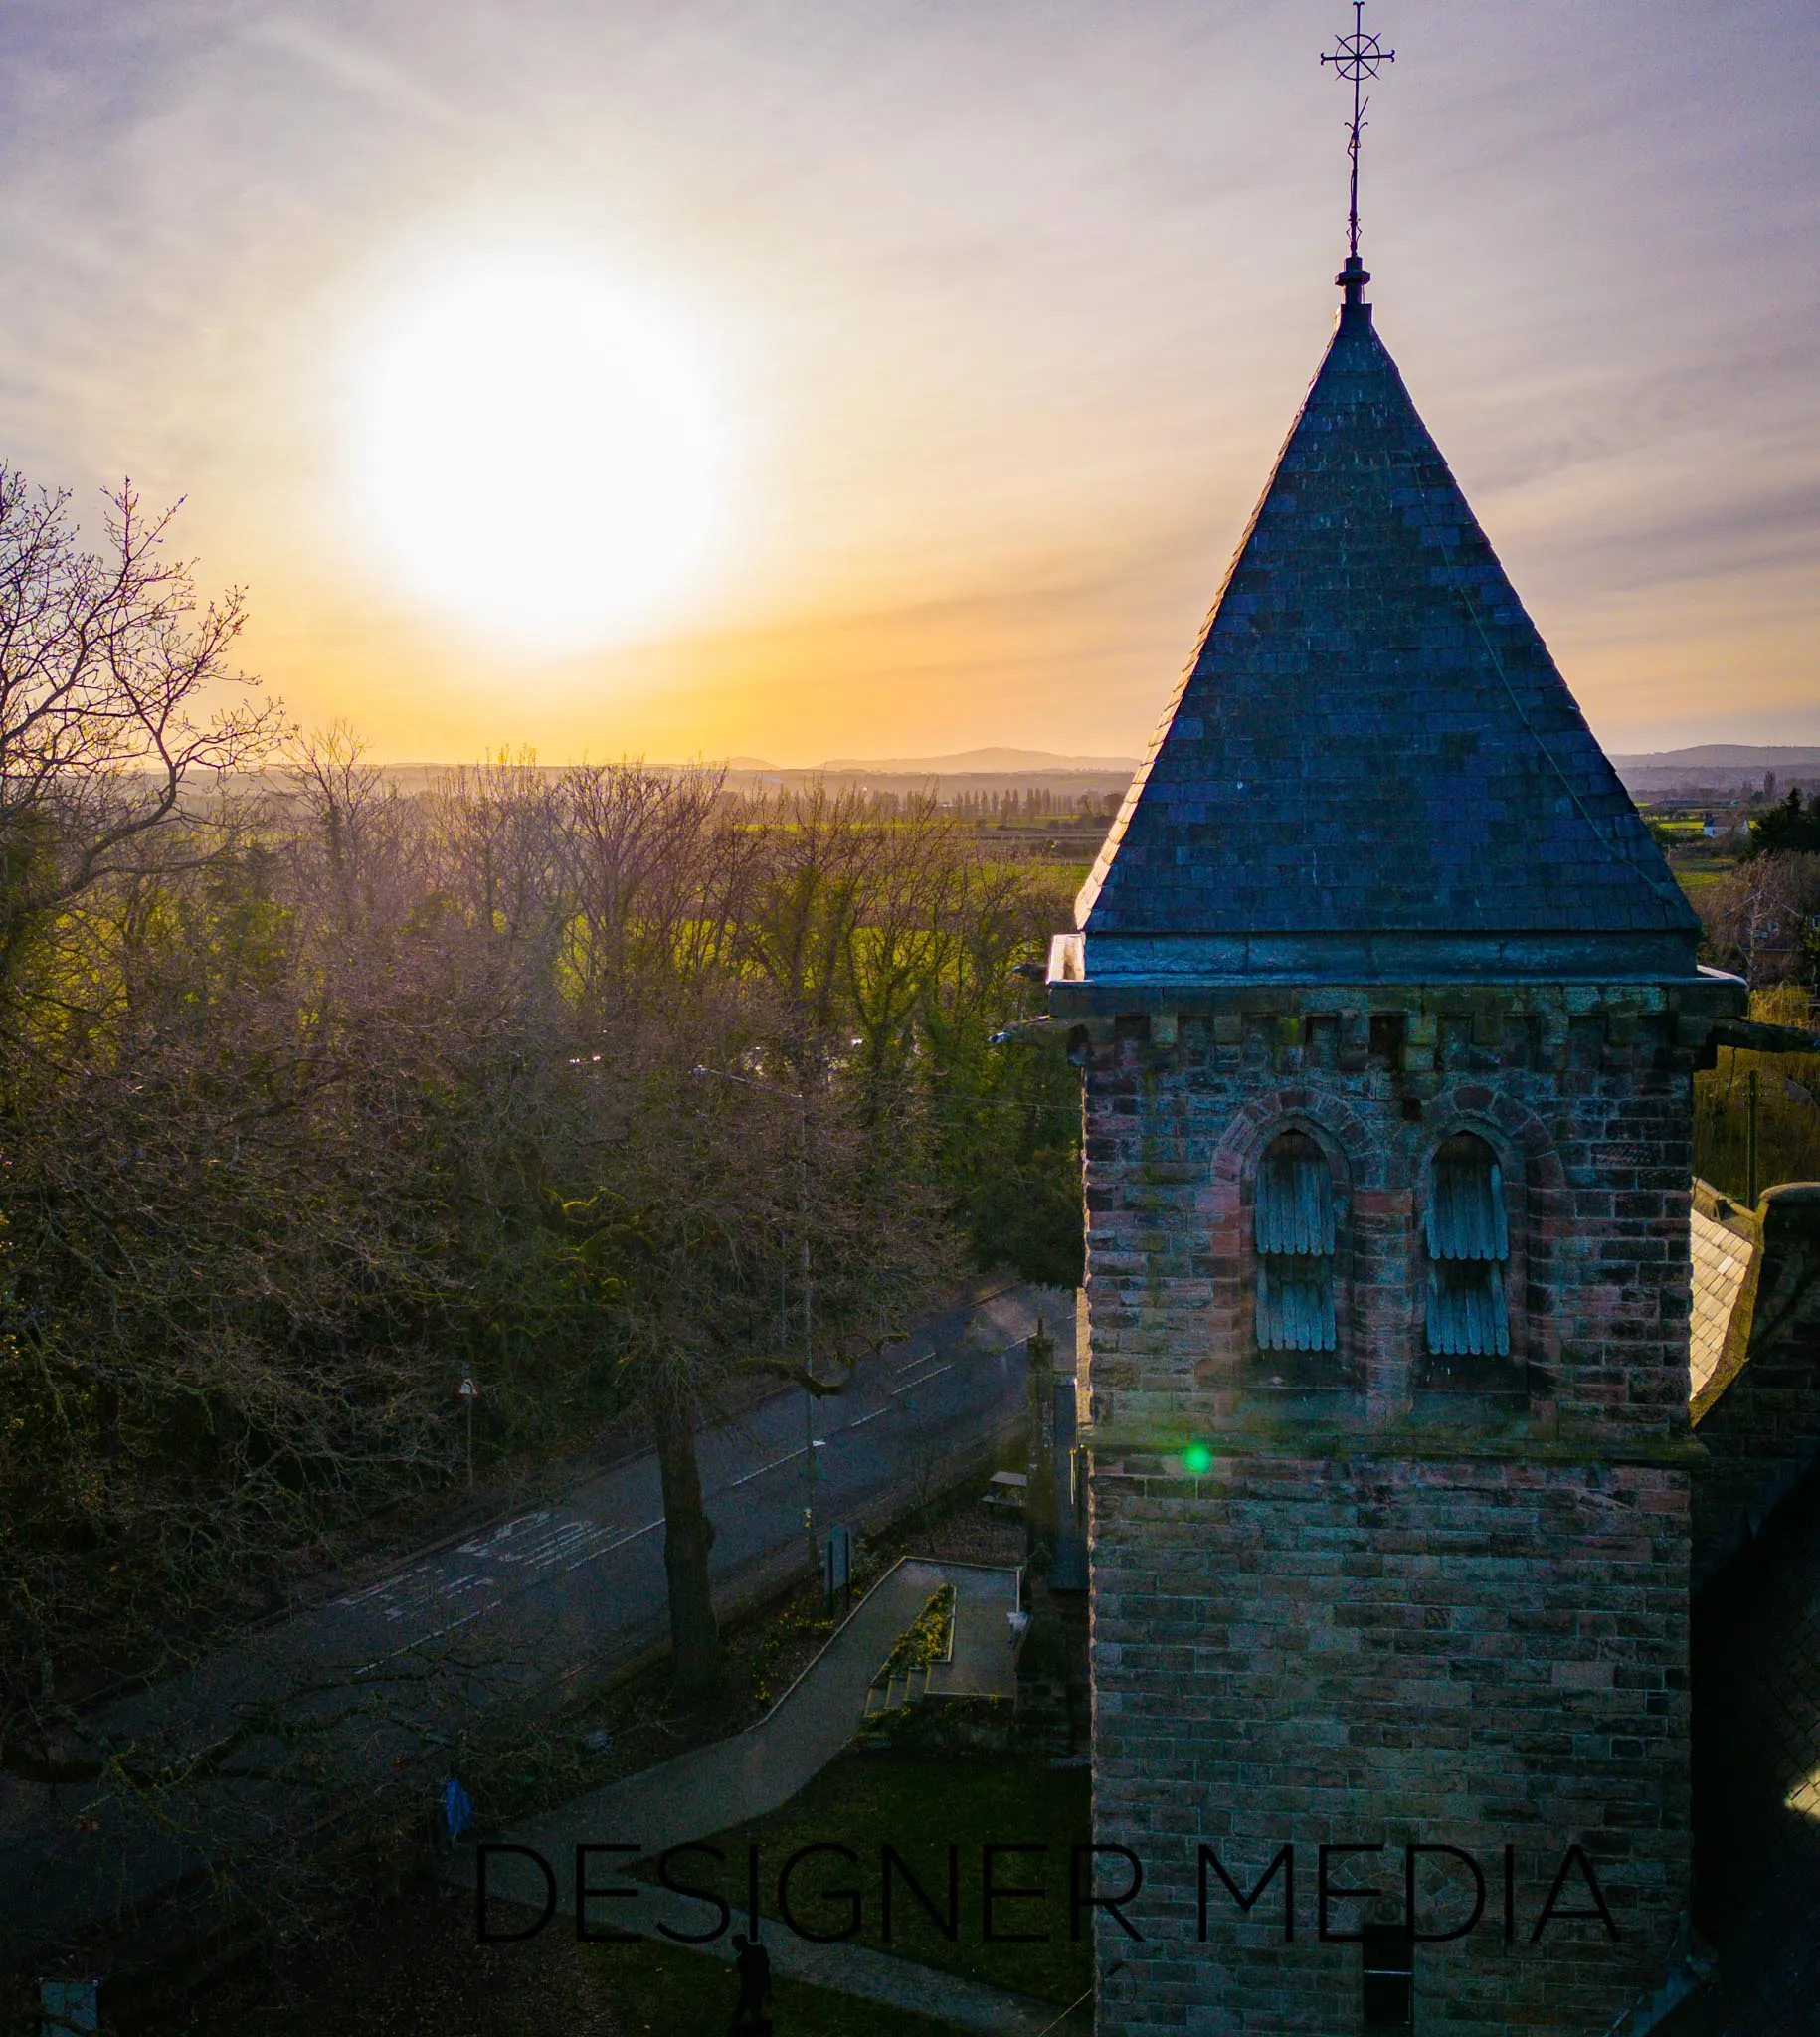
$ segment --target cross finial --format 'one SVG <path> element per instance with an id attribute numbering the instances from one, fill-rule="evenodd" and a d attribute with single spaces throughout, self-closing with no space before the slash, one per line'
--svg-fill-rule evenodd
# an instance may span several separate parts
<path id="1" fill-rule="evenodd" d="M 1349 308 L 1361 306 L 1363 285 L 1370 279 L 1359 256 L 1359 221 L 1358 198 L 1360 141 L 1367 99 L 1362 96 L 1363 82 L 1377 76 L 1381 65 L 1395 60 L 1395 51 L 1383 49 L 1376 36 L 1363 28 L 1363 0 L 1351 0 L 1355 10 L 1354 32 L 1336 38 L 1337 49 L 1321 56 L 1322 65 L 1333 65 L 1338 75 L 1353 85 L 1353 108 L 1349 131 L 1350 193 L 1348 258 L 1336 281 L 1346 291 L 1345 303 Z"/>

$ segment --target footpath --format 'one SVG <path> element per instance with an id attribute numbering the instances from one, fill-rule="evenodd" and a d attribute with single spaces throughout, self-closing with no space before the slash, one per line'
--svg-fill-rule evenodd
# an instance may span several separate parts
<path id="1" fill-rule="evenodd" d="M 717 1905 L 608 1872 L 771 1812 L 786 1803 L 848 1745 L 863 1721 L 874 1676 L 897 1640 L 944 1582 L 956 1588 L 952 1658 L 930 1669 L 928 1688 L 934 1694 L 1012 1697 L 1016 1693 L 1010 1614 L 1016 1609 L 1016 1572 L 904 1558 L 884 1575 L 765 1719 L 727 1740 L 687 1754 L 519 1824 L 487 1844 L 486 1901 L 513 1904 L 537 1914 L 574 1915 L 576 1848 L 582 1844 L 628 1848 L 590 1866 L 590 1925 L 677 1943 L 707 1956 L 730 1962 L 735 1927 Z M 1091 2016 L 855 1944 L 811 1943 L 761 1915 L 758 1934 L 778 1975 L 997 2037 L 1085 2037 Z M 450 1856 L 448 1879 L 473 1888 L 480 1856 L 464 1847 Z"/>

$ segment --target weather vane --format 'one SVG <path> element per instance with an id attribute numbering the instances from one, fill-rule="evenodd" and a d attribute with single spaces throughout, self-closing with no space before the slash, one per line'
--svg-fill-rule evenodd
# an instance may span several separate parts
<path id="1" fill-rule="evenodd" d="M 1353 104 L 1349 142 L 1350 173 L 1349 256 L 1338 281 L 1346 290 L 1347 304 L 1359 304 L 1362 284 L 1369 279 L 1360 260 L 1358 195 L 1360 140 L 1368 99 L 1361 95 L 1363 83 L 1377 76 L 1381 65 L 1395 61 L 1395 51 L 1382 49 L 1377 37 L 1363 28 L 1363 0 L 1352 0 L 1356 14 L 1353 34 L 1337 37 L 1337 50 L 1321 55 L 1322 65 L 1333 65 L 1338 75 L 1353 85 Z"/>

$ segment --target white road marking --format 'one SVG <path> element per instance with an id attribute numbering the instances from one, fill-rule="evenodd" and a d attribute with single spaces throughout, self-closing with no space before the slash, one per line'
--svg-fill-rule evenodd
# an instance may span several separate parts
<path id="1" fill-rule="evenodd" d="M 578 1558 L 564 1567 L 566 1571 L 576 1570 L 604 1555 L 610 1554 L 664 1526 L 664 1517 L 660 1516 L 641 1527 L 625 1532 L 615 1540 Z"/>
<path id="2" fill-rule="evenodd" d="M 334 1601 L 340 1607 L 353 1607 L 385 1594 L 402 1585 L 413 1577 L 427 1574 L 429 1566 L 419 1565 Z"/>
<path id="3" fill-rule="evenodd" d="M 732 1491 L 770 1472 L 794 1461 L 796 1457 L 804 1455 L 806 1446 L 800 1447 L 775 1460 L 759 1467 L 730 1482 L 722 1491 Z"/>
<path id="4" fill-rule="evenodd" d="M 521 1586 L 552 1569 L 568 1574 L 662 1527 L 662 1517 L 626 1531 L 579 1516 L 562 1517 L 543 1509 L 501 1525 L 457 1547 L 456 1554 L 477 1561 L 453 1575 L 425 1563 L 336 1600 L 342 1608 L 372 1607 L 390 1623 L 470 1600 L 475 1592 L 502 1593 L 515 1577 Z M 500 1600 L 490 1599 L 452 1624 L 462 1625 Z M 417 1646 L 453 1629 L 445 1624 L 407 1645 Z"/>
<path id="5" fill-rule="evenodd" d="M 890 1389 L 892 1398 L 921 1387 L 955 1369 L 958 1360 L 948 1363 Z"/>

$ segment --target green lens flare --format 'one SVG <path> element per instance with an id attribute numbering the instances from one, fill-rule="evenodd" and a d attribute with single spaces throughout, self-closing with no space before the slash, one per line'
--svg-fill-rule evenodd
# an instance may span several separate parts
<path id="1" fill-rule="evenodd" d="M 1183 1465 L 1188 1474 L 1199 1477 L 1211 1468 L 1212 1454 L 1210 1447 L 1204 1442 L 1197 1441 L 1188 1445 L 1183 1456 Z"/>

